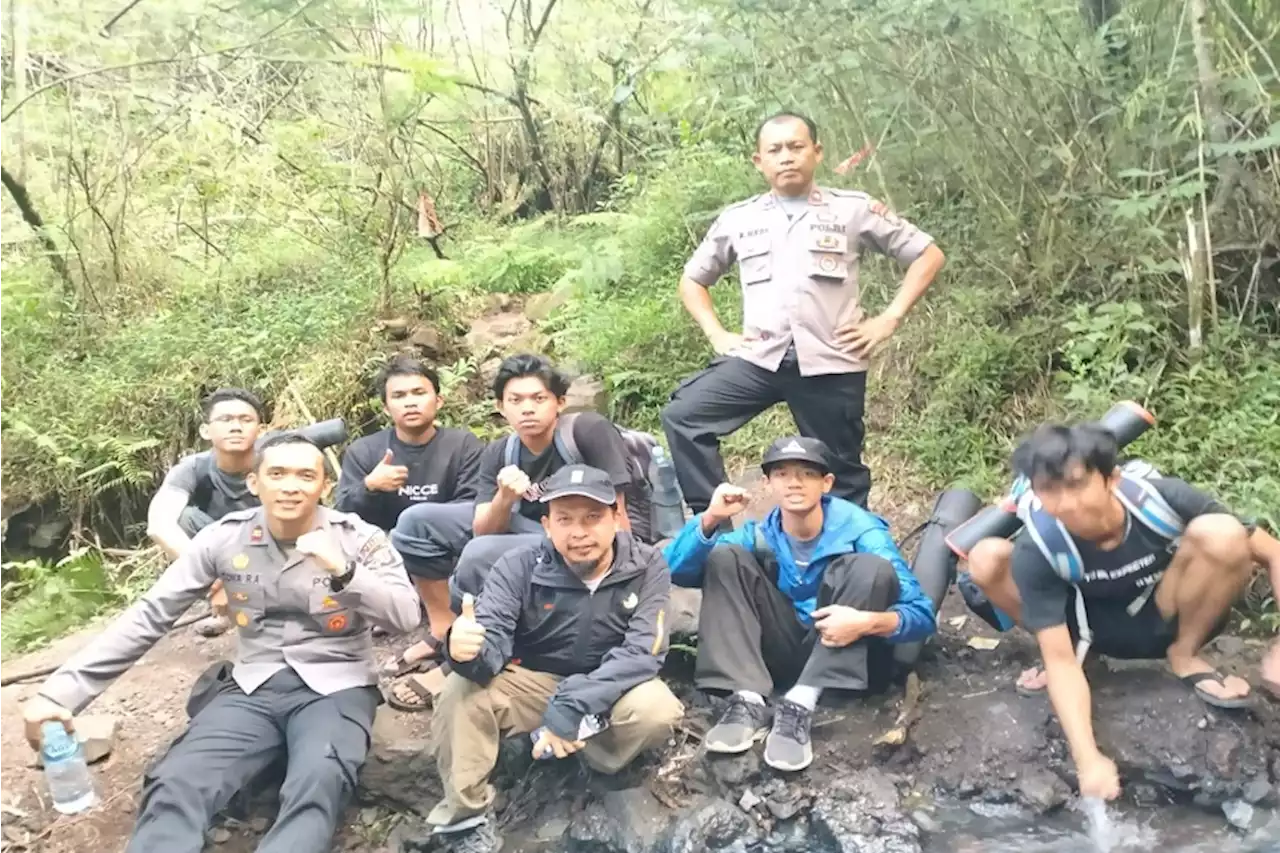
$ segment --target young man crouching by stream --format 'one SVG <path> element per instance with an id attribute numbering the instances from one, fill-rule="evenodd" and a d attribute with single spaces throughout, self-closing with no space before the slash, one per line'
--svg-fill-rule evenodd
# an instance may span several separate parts
<path id="1" fill-rule="evenodd" d="M 684 709 L 658 676 L 666 655 L 670 577 L 660 551 L 640 542 L 621 527 L 614 480 L 606 471 L 577 464 L 560 468 L 546 481 L 540 500 L 549 509 L 540 521 L 547 535 L 540 543 L 518 547 L 497 559 L 479 591 L 462 588 L 461 614 L 453 623 L 443 645 L 452 670 L 437 701 L 432 725 L 444 798 L 426 818 L 456 853 L 491 853 L 501 846 L 489 812 L 495 793 L 488 780 L 497 759 L 501 736 L 532 733 L 533 757 L 563 759 L 577 752 L 591 768 L 610 775 L 621 770 L 646 748 L 665 741 Z"/>
<path id="2" fill-rule="evenodd" d="M 884 687 L 893 661 L 889 644 L 921 641 L 936 630 L 933 608 L 902 557 L 884 521 L 853 503 L 828 495 L 835 483 L 827 445 L 814 438 L 790 437 L 777 440 L 764 454 L 762 467 L 778 504 L 761 523 L 748 521 L 736 531 L 721 534 L 724 524 L 747 506 L 745 491 L 727 483 L 718 486 L 706 511 L 691 519 L 665 552 L 676 584 L 703 588 L 695 682 L 699 689 L 730 692 L 728 708 L 703 741 L 709 753 L 743 753 L 767 732 L 764 759 L 772 768 L 789 772 L 804 769 L 813 759 L 810 731 L 813 712 L 824 688 L 863 691 Z M 766 704 L 777 679 L 793 685 L 771 708 Z"/>
<path id="3" fill-rule="evenodd" d="M 1250 686 L 1241 678 L 1223 675 L 1198 655 L 1203 645 L 1223 628 L 1232 605 L 1248 585 L 1255 561 L 1269 566 L 1274 583 L 1280 572 L 1280 544 L 1263 530 L 1251 530 L 1217 501 L 1179 479 L 1119 468 L 1116 437 L 1098 425 L 1043 425 L 1020 445 L 1013 456 L 1014 471 L 1028 479 L 1033 493 L 1023 498 L 1024 531 L 1011 543 L 1002 539 L 983 539 L 969 555 L 970 574 L 992 602 L 1037 636 L 1044 666 L 1023 672 L 1017 687 L 1022 694 L 1047 691 L 1070 747 L 1083 797 L 1115 798 L 1120 790 L 1116 765 L 1099 750 L 1092 725 L 1090 687 L 1082 664 L 1089 653 L 1127 659 L 1167 659 L 1172 672 L 1210 706 L 1238 709 L 1249 702 Z"/>

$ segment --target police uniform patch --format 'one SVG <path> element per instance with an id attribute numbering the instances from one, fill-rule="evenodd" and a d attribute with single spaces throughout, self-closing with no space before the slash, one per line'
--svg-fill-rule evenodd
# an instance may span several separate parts
<path id="1" fill-rule="evenodd" d="M 249 622 L 249 616 L 243 611 L 237 611 L 235 617 L 235 621 L 238 626 L 242 628 L 248 626 Z"/>
<path id="2" fill-rule="evenodd" d="M 240 591 L 236 591 L 231 594 L 232 599 L 238 602 L 246 602 L 249 600 L 249 596 L 246 592 Z"/>
<path id="3" fill-rule="evenodd" d="M 248 556 L 243 553 L 235 555 L 232 559 L 232 566 L 237 570 L 243 570 L 247 568 L 250 561 Z"/>
<path id="4" fill-rule="evenodd" d="M 262 543 L 264 540 L 264 530 L 260 525 L 256 525 L 251 529 L 250 536 L 250 541 L 253 543 Z"/>
<path id="5" fill-rule="evenodd" d="M 837 260 L 835 258 L 828 256 L 824 256 L 819 261 L 819 268 L 824 272 L 832 273 L 836 271 L 838 264 Z"/>
<path id="6" fill-rule="evenodd" d="M 381 531 L 377 531 L 366 541 L 357 554 L 356 562 L 375 568 L 387 568 L 392 566 L 396 563 L 398 554 L 392 547 L 386 534 Z"/>
<path id="7" fill-rule="evenodd" d="M 820 204 L 823 200 L 823 196 L 820 190 L 815 188 L 810 194 L 808 199 L 810 204 Z"/>
<path id="8" fill-rule="evenodd" d="M 840 242 L 834 234 L 824 234 L 818 239 L 817 244 L 818 248 L 828 250 L 835 250 L 839 248 Z"/>
<path id="9" fill-rule="evenodd" d="M 326 611 L 339 609 L 340 605 L 336 600 L 330 596 L 327 596 L 322 600 L 321 605 L 322 609 Z"/>
<path id="10" fill-rule="evenodd" d="M 326 625 L 328 631 L 335 632 L 339 632 L 345 629 L 349 623 L 346 614 L 336 614 L 330 617 Z"/>

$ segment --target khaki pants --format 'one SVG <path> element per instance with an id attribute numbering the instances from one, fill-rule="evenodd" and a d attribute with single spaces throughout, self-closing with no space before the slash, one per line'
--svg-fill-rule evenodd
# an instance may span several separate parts
<path id="1" fill-rule="evenodd" d="M 528 734 L 539 727 L 548 703 L 562 678 L 511 664 L 484 688 L 455 673 L 449 675 L 435 704 L 433 727 L 439 771 L 446 797 L 428 815 L 428 824 L 448 825 L 485 811 L 496 794 L 488 781 L 497 759 L 500 740 L 505 735 Z M 579 754 L 593 769 L 608 774 L 617 773 L 648 747 L 664 741 L 683 714 L 683 706 L 660 679 L 653 679 L 637 686 L 622 696 L 612 709 L 609 729 L 589 739 Z"/>

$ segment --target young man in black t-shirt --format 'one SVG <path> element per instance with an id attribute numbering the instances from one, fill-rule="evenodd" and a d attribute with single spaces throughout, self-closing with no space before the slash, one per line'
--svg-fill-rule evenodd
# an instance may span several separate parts
<path id="1" fill-rule="evenodd" d="M 379 372 L 377 383 L 385 411 L 393 426 L 354 441 L 344 452 L 335 506 L 338 510 L 353 513 L 387 532 L 393 529 L 402 511 L 420 503 L 472 503 L 476 498 L 482 442 L 471 431 L 437 426 L 435 420 L 441 401 L 438 373 L 410 356 L 396 356 Z"/>
<path id="2" fill-rule="evenodd" d="M 1046 425 L 1025 440 L 1014 454 L 1014 471 L 1028 478 L 1044 512 L 1064 528 L 1079 555 L 1077 580 L 1068 582 L 1051 564 L 1029 529 L 1013 541 L 986 539 L 971 551 L 968 564 L 973 578 L 994 604 L 1036 635 L 1045 666 L 1022 673 L 1018 692 L 1029 693 L 1046 688 L 1069 744 L 1083 796 L 1111 799 L 1120 794 L 1116 765 L 1100 752 L 1093 733 L 1089 687 L 1080 657 L 1086 652 L 1118 658 L 1167 660 L 1171 670 L 1208 704 L 1229 708 L 1245 704 L 1250 686 L 1237 676 L 1224 676 L 1198 655 L 1204 643 L 1222 628 L 1232 605 L 1249 582 L 1255 560 L 1268 566 L 1274 579 L 1280 571 L 1280 543 L 1260 529 L 1252 531 L 1214 499 L 1175 477 L 1153 477 L 1148 483 L 1186 525 L 1175 540 L 1158 533 L 1130 511 L 1122 497 L 1117 441 L 1111 433 L 1096 425 L 1066 426 Z M 1045 531 L 1037 527 L 1036 536 L 1048 542 Z"/>
<path id="3" fill-rule="evenodd" d="M 437 648 L 449 629 L 464 593 L 479 594 L 486 574 L 500 556 L 513 549 L 540 542 L 545 535 L 540 522 L 547 509 L 539 500 L 545 480 L 568 463 L 556 445 L 556 430 L 569 382 L 545 357 L 523 354 L 504 359 L 492 384 L 497 407 L 514 434 L 492 442 L 481 455 L 478 491 L 474 507 L 420 505 L 404 511 L 391 535 L 392 543 L 403 556 L 406 568 L 419 584 L 448 589 L 446 607 L 429 600 L 430 639 L 407 649 L 396 664 L 395 675 L 438 664 L 441 657 Z M 572 421 L 573 438 L 583 464 L 608 472 L 617 491 L 620 523 L 629 530 L 623 490 L 630 482 L 626 449 L 618 429 L 607 418 L 585 411 Z M 394 686 L 388 700 L 406 711 L 424 708 L 443 683 L 443 673 L 434 668 Z"/>

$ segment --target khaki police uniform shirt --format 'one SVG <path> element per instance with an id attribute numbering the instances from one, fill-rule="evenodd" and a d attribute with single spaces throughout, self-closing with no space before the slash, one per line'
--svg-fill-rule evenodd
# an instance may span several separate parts
<path id="1" fill-rule="evenodd" d="M 326 530 L 355 572 L 339 592 L 330 587 L 330 573 L 293 549 L 286 556 L 268 531 L 262 507 L 230 513 L 200 532 L 143 597 L 112 622 L 100 636 L 55 672 L 39 692 L 77 713 L 129 668 L 162 637 L 189 606 L 204 596 L 216 578 L 223 580 L 228 595 L 231 620 L 239 632 L 238 657 L 232 673 L 242 691 L 251 693 L 278 671 L 291 667 L 310 688 L 324 695 L 377 682 L 370 627 L 377 624 L 398 635 L 416 629 L 421 619 L 419 600 L 404 571 L 403 562 L 383 532 L 353 515 L 318 507 L 313 530 Z"/>
<path id="2" fill-rule="evenodd" d="M 790 219 L 772 193 L 760 195 L 723 210 L 684 269 L 685 276 L 710 288 L 738 262 L 742 289 L 744 346 L 731 354 L 774 372 L 794 343 L 800 372 L 804 376 L 865 371 L 869 362 L 836 347 L 834 332 L 844 324 L 860 320 L 863 315 L 859 302 L 858 266 L 864 250 L 876 251 L 909 265 L 933 243 L 932 237 L 894 214 L 877 215 L 870 210 L 874 200 L 863 192 L 818 188 L 810 194 L 809 204 Z"/>

